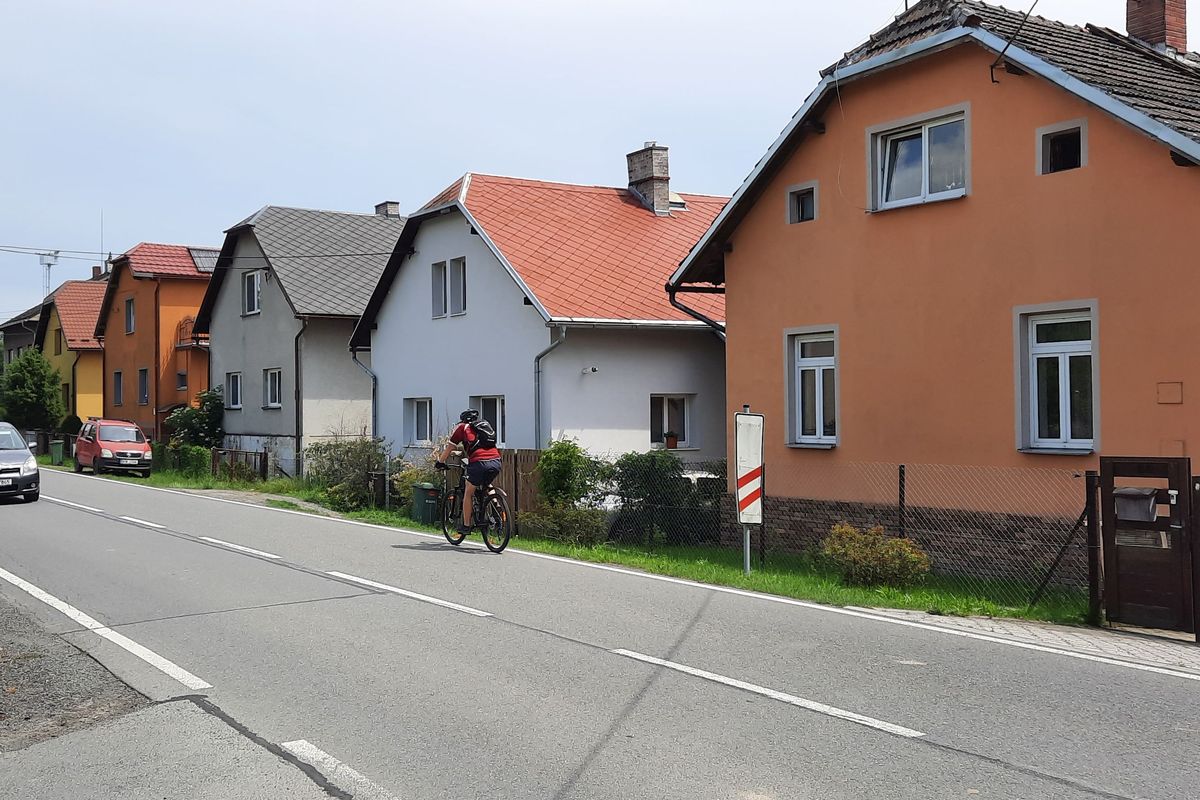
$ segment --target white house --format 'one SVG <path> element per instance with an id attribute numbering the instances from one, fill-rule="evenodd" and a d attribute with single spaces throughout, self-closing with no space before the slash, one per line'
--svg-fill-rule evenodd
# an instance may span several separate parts
<path id="1" fill-rule="evenodd" d="M 703 295 L 690 313 L 671 304 L 664 289 L 667 278 L 724 205 L 727 198 L 672 194 L 668 186 L 667 148 L 651 143 L 629 156 L 629 188 L 573 185 L 469 173 L 411 217 L 353 335 L 352 351 L 370 350 L 377 383 L 378 433 L 398 445 L 422 451 L 451 428 L 463 408 L 474 407 L 493 423 L 505 448 L 538 448 L 559 437 L 573 438 L 593 454 L 610 455 L 668 446 L 666 434 L 675 432 L 681 456 L 693 459 L 721 457 L 725 452 L 724 343 L 701 318 L 723 319 L 723 297 Z"/>
<path id="2" fill-rule="evenodd" d="M 363 435 L 371 433 L 372 383 L 368 361 L 356 365 L 345 345 L 405 225 L 396 203 L 380 203 L 372 215 L 268 206 L 229 229 L 196 321 L 196 332 L 210 334 L 210 386 L 224 388 L 226 447 L 268 451 L 273 466 L 292 475 L 301 468 L 299 456 L 309 444 L 336 435 Z"/>

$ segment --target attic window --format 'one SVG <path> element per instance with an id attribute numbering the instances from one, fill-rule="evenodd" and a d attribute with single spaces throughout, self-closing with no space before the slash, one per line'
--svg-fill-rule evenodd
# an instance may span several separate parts
<path id="1" fill-rule="evenodd" d="M 790 187 L 787 194 L 788 204 L 787 218 L 788 224 L 796 224 L 815 220 L 817 216 L 817 184 L 813 182 Z"/>
<path id="2" fill-rule="evenodd" d="M 1038 174 L 1044 175 L 1081 168 L 1087 165 L 1087 135 L 1086 120 L 1076 120 L 1042 128 L 1037 131 Z"/>

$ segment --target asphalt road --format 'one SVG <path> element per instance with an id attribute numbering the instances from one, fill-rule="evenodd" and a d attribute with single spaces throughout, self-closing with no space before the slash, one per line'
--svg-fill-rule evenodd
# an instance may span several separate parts
<path id="1" fill-rule="evenodd" d="M 496 557 L 479 548 L 454 548 L 433 537 L 44 470 L 42 503 L 0 505 L 0 590 L 154 700 L 191 697 L 235 733 L 298 769 L 327 795 L 366 798 L 789 798 L 1195 798 L 1200 784 L 1200 681 L 949 634 L 859 614 L 702 587 L 514 551 Z"/>

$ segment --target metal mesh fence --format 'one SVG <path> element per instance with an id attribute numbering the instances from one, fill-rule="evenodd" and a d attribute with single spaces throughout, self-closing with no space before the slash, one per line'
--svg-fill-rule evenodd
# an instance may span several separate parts
<path id="1" fill-rule="evenodd" d="M 883 463 L 823 463 L 819 465 L 767 466 L 764 524 L 752 532 L 754 563 L 773 568 L 801 562 L 818 571 L 824 568 L 819 552 L 833 525 L 844 522 L 861 529 L 882 526 L 888 536 L 906 538 L 929 556 L 928 585 L 1011 609 L 1049 602 L 1082 607 L 1087 598 L 1088 574 L 1084 478 L 1071 470 Z M 740 548 L 743 538 L 728 489 L 725 461 L 683 463 L 679 472 L 664 471 L 661 461 L 646 460 L 643 474 L 618 475 L 609 481 L 601 504 L 609 513 L 608 540 L 654 547 L 709 545 Z"/>

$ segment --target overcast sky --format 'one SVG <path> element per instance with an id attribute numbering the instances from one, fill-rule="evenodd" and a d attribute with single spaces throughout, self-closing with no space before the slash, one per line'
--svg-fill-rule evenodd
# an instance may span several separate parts
<path id="1" fill-rule="evenodd" d="M 220 246 L 223 230 L 267 203 L 365 212 L 386 198 L 411 212 L 467 170 L 582 183 L 624 185 L 624 154 L 650 138 L 669 145 L 673 189 L 726 195 L 736 188 L 819 79 L 817 72 L 904 10 L 904 0 L 441 0 L 437 2 L 213 0 L 203 2 L 0 0 L 0 245 L 99 251 L 104 210 L 103 249 L 119 253 L 140 241 Z M 40 301 L 42 276 L 36 257 L 0 252 L 0 321 Z M 1124 30 L 1124 0 L 1041 0 L 1036 13 L 1074 23 L 1092 22 Z M 87 260 L 62 260 L 52 282 L 89 275 Z M 1194 0 L 1188 21 L 1200 32 L 1200 1 Z"/>

